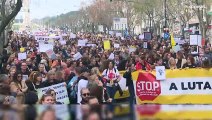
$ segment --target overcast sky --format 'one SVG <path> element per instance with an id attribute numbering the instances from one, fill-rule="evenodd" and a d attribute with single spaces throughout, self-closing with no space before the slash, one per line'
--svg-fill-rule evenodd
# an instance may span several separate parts
<path id="1" fill-rule="evenodd" d="M 82 5 L 89 5 L 94 0 L 30 0 L 30 18 L 33 19 L 37 18 L 39 19 L 48 16 L 55 16 L 60 14 L 65 13 L 72 11 L 75 11 L 80 9 Z"/>

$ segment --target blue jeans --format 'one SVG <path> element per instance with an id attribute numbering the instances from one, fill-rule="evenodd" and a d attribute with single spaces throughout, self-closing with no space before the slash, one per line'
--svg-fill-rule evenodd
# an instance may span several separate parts
<path id="1" fill-rule="evenodd" d="M 108 95 L 109 93 L 110 98 L 112 98 L 112 103 L 115 103 L 115 99 L 114 98 L 116 91 L 117 91 L 115 86 L 111 87 L 107 86 L 106 88 Z"/>

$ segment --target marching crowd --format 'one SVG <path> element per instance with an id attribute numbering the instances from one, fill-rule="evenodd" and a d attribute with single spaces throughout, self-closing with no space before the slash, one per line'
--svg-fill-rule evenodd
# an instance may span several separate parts
<path id="1" fill-rule="evenodd" d="M 151 41 L 139 40 L 139 37 L 127 37 L 125 38 L 102 34 L 98 35 L 87 33 L 80 33 L 74 38 L 64 37 L 66 44 L 62 45 L 59 40 L 54 40 L 54 52 L 57 57 L 51 60 L 45 52 L 39 52 L 39 43 L 36 41 L 34 36 L 23 34 L 11 33 L 9 37 L 9 42 L 4 48 L 2 56 L 3 56 L 2 60 L 0 80 L 0 103 L 5 104 L 63 104 L 56 99 L 57 93 L 52 89 L 50 89 L 38 100 L 37 90 L 41 88 L 47 87 L 61 83 L 65 83 L 68 93 L 68 97 L 71 104 L 91 104 L 118 103 L 114 98 L 117 91 L 121 97 L 124 93 L 119 84 L 121 78 L 120 71 L 124 71 L 123 77 L 126 78 L 126 85 L 128 88 L 130 96 L 128 101 L 134 105 L 135 97 L 133 82 L 131 73 L 134 71 L 139 70 L 151 71 L 155 69 L 155 66 L 165 66 L 166 69 L 176 69 L 199 68 L 210 68 L 212 65 L 212 46 L 207 40 L 204 46 L 200 47 L 198 54 L 192 54 L 192 52 L 196 46 L 191 46 L 187 43 L 182 44 L 179 51 L 174 51 L 170 40 L 165 40 L 159 36 L 153 36 Z M 27 54 L 27 58 L 22 60 L 18 60 L 18 53 L 20 53 L 20 48 L 24 48 L 24 50 Z M 94 44 L 94 46 L 78 46 L 78 39 L 87 39 L 87 44 Z M 104 40 L 109 40 L 111 48 L 108 50 L 104 49 Z M 79 52 L 82 56 L 80 59 L 74 59 L 74 55 Z M 114 54 L 114 58 L 109 58 L 112 52 Z M 114 44 L 119 44 L 119 47 L 114 47 Z M 146 49 L 143 44 L 147 42 Z M 136 48 L 133 50 L 130 48 Z"/>

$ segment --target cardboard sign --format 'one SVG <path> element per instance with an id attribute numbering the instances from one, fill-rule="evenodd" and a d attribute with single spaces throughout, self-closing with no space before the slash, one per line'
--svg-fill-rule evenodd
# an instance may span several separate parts
<path id="1" fill-rule="evenodd" d="M 110 47 L 110 42 L 111 41 L 107 40 L 105 41 L 104 42 L 104 49 L 106 50 L 108 50 L 112 47 Z"/>
<path id="2" fill-rule="evenodd" d="M 27 58 L 27 56 L 26 52 L 22 53 L 18 53 L 18 60 L 23 60 Z"/>

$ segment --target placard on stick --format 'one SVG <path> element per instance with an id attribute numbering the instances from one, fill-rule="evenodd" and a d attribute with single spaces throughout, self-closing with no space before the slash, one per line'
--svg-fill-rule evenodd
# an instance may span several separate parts
<path id="1" fill-rule="evenodd" d="M 152 33 L 150 32 L 144 32 L 144 40 L 152 40 Z"/>

